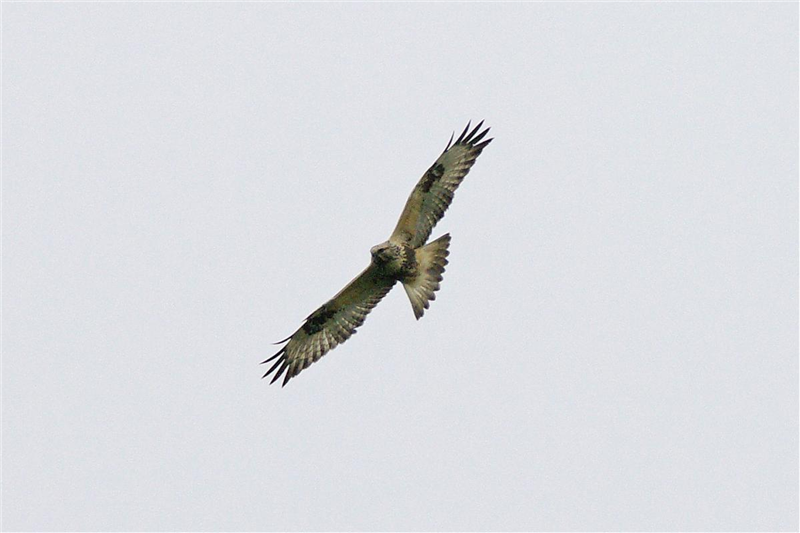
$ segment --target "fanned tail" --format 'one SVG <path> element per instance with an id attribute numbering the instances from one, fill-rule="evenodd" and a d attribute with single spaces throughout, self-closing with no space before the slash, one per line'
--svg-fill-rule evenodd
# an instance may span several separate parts
<path id="1" fill-rule="evenodd" d="M 445 267 L 448 263 L 446 258 L 449 254 L 448 248 L 451 238 L 448 233 L 415 251 L 418 268 L 418 274 L 412 279 L 403 280 L 403 286 L 410 300 L 416 319 L 423 317 L 425 309 L 429 308 L 429 302 L 435 299 L 435 293 L 440 287 Z"/>

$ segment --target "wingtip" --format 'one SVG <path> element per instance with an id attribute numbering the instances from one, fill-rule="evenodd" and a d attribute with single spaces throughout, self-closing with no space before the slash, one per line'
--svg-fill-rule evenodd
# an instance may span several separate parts
<path id="1" fill-rule="evenodd" d="M 446 148 L 444 149 L 443 153 L 447 151 L 450 147 L 454 138 L 454 132 L 455 134 L 454 130 L 451 134 L 451 137 L 447 144 Z"/>
<path id="2" fill-rule="evenodd" d="M 488 127 L 483 131 L 481 132 L 475 137 L 470 140 L 470 143 L 474 145 L 481 141 L 489 132 L 492 128 Z"/>
<path id="3" fill-rule="evenodd" d="M 277 368 L 274 376 L 270 382 L 272 384 L 283 375 L 284 371 L 287 370 L 288 364 L 288 360 L 284 358 L 279 360 L 261 379 L 265 378 Z M 278 368 L 278 364 L 281 364 L 280 368 Z"/>
<path id="4" fill-rule="evenodd" d="M 494 140 L 494 138 L 490 138 L 478 144 L 474 145 L 474 148 L 478 150 L 479 152 L 481 151 Z"/>
<path id="5" fill-rule="evenodd" d="M 264 364 L 272 361 L 280 356 L 285 353 L 286 349 L 286 347 L 282 347 L 277 353 L 265 360 L 260 363 L 260 364 Z"/>
<path id="6" fill-rule="evenodd" d="M 457 144 L 461 143 L 469 130 L 469 129 L 471 125 L 471 120 L 470 122 L 469 120 L 467 125 L 459 137 L 456 141 L 455 144 Z"/>
<path id="7" fill-rule="evenodd" d="M 482 119 L 470 132 L 466 137 L 463 142 L 466 144 L 469 144 L 473 142 L 473 138 L 479 130 L 481 127 L 484 121 Z"/>
<path id="8" fill-rule="evenodd" d="M 477 146 L 477 143 L 483 139 L 491 129 L 491 126 L 482 131 L 479 130 L 483 127 L 485 120 L 481 119 L 474 128 L 471 128 L 471 121 L 469 121 L 466 127 L 455 142 L 456 145 L 461 144 L 473 146 Z M 481 144 L 485 147 L 491 139 Z M 448 148 L 451 146 L 448 142 Z"/>

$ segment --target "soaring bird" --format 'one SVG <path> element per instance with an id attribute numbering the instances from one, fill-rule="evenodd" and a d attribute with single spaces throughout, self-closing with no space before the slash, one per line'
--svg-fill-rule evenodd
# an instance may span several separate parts
<path id="1" fill-rule="evenodd" d="M 444 151 L 416 184 L 407 201 L 396 227 L 388 240 L 371 248 L 371 261 L 368 267 L 332 298 L 308 316 L 302 326 L 289 337 L 275 344 L 285 344 L 276 354 L 261 363 L 277 360 L 263 376 L 265 378 L 274 372 L 273 383 L 284 374 L 283 387 L 296 375 L 354 334 L 369 313 L 397 282 L 401 282 L 409 298 L 416 318 L 421 318 L 440 287 L 447 260 L 450 235 L 446 234 L 426 244 L 433 228 L 443 216 L 453 199 L 454 193 L 482 151 L 493 139 L 483 140 L 490 128 L 480 131 L 483 121 L 470 131 L 470 122 L 454 143 L 452 135 Z"/>

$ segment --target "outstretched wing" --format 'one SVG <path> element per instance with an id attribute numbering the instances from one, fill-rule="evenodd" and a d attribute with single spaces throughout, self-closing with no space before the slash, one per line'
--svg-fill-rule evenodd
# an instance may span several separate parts
<path id="1" fill-rule="evenodd" d="M 396 281 L 381 274 L 375 266 L 371 264 L 335 296 L 307 317 L 305 322 L 292 336 L 277 344 L 288 341 L 277 354 L 262 362 L 262 364 L 277 359 L 276 363 L 264 374 L 264 378 L 274 371 L 273 383 L 285 373 L 283 387 L 292 378 L 328 352 L 349 338 L 364 321 L 366 316 L 389 291 Z"/>
<path id="2" fill-rule="evenodd" d="M 417 184 L 409 197 L 395 229 L 390 239 L 396 242 L 404 242 L 413 248 L 417 248 L 425 244 L 433 228 L 442 217 L 452 201 L 454 193 L 482 151 L 493 139 L 480 142 L 488 132 L 489 127 L 478 134 L 483 122 L 482 120 L 471 132 L 469 123 L 455 143 L 451 146 L 452 138 L 444 152 L 426 172 Z"/>

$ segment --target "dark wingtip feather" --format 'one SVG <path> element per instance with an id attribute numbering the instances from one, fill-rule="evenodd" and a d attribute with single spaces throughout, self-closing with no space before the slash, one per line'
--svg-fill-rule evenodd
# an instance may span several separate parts
<path id="1" fill-rule="evenodd" d="M 274 345 L 279 345 L 284 343 L 291 339 L 293 335 L 290 335 L 290 336 L 280 341 L 272 343 Z"/>
<path id="2" fill-rule="evenodd" d="M 471 124 L 470 120 L 462 133 L 456 141 L 455 144 L 460 144 L 469 130 Z"/>
<path id="3" fill-rule="evenodd" d="M 463 142 L 466 144 L 470 144 L 474 142 L 472 139 L 479 130 L 481 127 L 484 121 L 482 119 L 475 127 L 466 137 Z"/>
<path id="4" fill-rule="evenodd" d="M 271 384 L 275 383 L 284 372 L 286 369 L 288 365 L 288 360 L 284 359 L 283 361 L 282 359 L 282 365 L 277 371 L 273 377 L 270 383 Z"/>
<path id="5" fill-rule="evenodd" d="M 487 128 L 477 136 L 473 138 L 469 141 L 473 144 L 475 144 L 481 141 L 487 134 L 489 132 L 491 128 Z"/>
<path id="6" fill-rule="evenodd" d="M 454 138 L 454 131 L 451 135 L 451 137 L 447 144 L 446 148 L 444 149 L 443 153 L 447 151 L 450 147 Z"/>
<path id="7" fill-rule="evenodd" d="M 475 127 L 470 130 L 471 120 L 467 125 L 467 126 L 455 142 L 456 145 L 461 144 L 476 148 L 480 147 L 481 148 L 485 147 L 492 139 L 485 141 L 479 145 L 477 143 L 479 142 L 487 135 L 491 128 L 489 127 L 482 131 L 480 130 L 484 123 L 482 119 Z"/>
<path id="8" fill-rule="evenodd" d="M 271 373 L 280 365 L 284 363 L 284 359 L 279 359 L 262 377 L 262 379 L 265 378 Z"/>
<path id="9" fill-rule="evenodd" d="M 479 153 L 489 144 L 493 141 L 493 138 L 490 138 L 480 144 L 474 145 L 474 147 L 478 152 Z"/>
<path id="10" fill-rule="evenodd" d="M 260 363 L 260 364 L 264 364 L 269 362 L 275 359 L 284 353 L 285 353 L 286 348 L 285 346 L 280 350 L 276 353 L 276 354 L 265 360 Z"/>
<path id="11" fill-rule="evenodd" d="M 285 387 L 289 380 L 293 377 L 293 373 L 291 371 L 287 371 L 286 374 L 285 378 L 281 386 L 282 388 Z"/>

